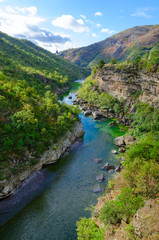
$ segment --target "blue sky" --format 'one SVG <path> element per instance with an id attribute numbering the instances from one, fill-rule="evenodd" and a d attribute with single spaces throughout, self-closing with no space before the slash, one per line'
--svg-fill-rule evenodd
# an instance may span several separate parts
<path id="1" fill-rule="evenodd" d="M 103 40 L 108 37 L 119 32 L 132 27 L 142 25 L 159 24 L 159 0 L 108 0 L 73 0 L 0 0 L 0 31 L 4 32 L 12 36 L 21 38 L 25 38 L 50 51 L 55 52 L 56 49 L 60 51 L 65 49 L 86 46 L 99 41 Z"/>

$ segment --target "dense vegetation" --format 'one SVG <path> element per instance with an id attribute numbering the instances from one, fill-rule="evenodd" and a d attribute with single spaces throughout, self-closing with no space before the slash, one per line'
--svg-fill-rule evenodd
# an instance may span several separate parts
<path id="1" fill-rule="evenodd" d="M 29 85 L 37 90 L 42 92 L 46 84 L 50 86 L 52 91 L 56 92 L 58 88 L 64 88 L 65 86 L 69 86 L 69 83 L 74 80 L 80 79 L 89 75 L 89 70 L 82 68 L 77 67 L 76 65 L 59 57 L 44 49 L 37 46 L 31 42 L 26 40 L 13 38 L 1 32 L 0 33 L 0 60 L 1 70 L 4 74 L 8 75 L 17 79 L 25 79 Z"/>
<path id="2" fill-rule="evenodd" d="M 150 199 L 155 199 L 159 197 L 159 180 L 158 176 L 159 170 L 159 109 L 155 109 L 146 104 L 140 103 L 138 99 L 139 93 L 132 97 L 136 102 L 136 112 L 134 113 L 128 114 L 128 107 L 123 99 L 118 100 L 105 92 L 100 92 L 96 83 L 95 76 L 89 76 L 79 91 L 79 97 L 88 102 L 89 104 L 94 105 L 103 110 L 111 109 L 116 113 L 122 112 L 132 121 L 132 125 L 127 134 L 135 136 L 137 140 L 131 147 L 127 147 L 127 151 L 124 155 L 125 160 L 124 164 L 125 168 L 122 173 L 123 187 L 120 194 L 116 195 L 115 199 L 107 200 L 101 209 L 99 214 L 98 221 L 101 221 L 106 232 L 111 228 L 116 229 L 124 221 L 126 225 L 125 230 L 128 232 L 127 239 L 138 239 L 134 232 L 134 228 L 131 224 L 131 219 L 139 208 L 143 206 L 144 202 Z M 137 68 L 148 68 L 149 71 L 158 71 L 159 67 L 158 58 L 159 49 L 157 49 L 151 53 L 150 57 L 146 59 L 138 57 L 131 64 Z M 89 230 L 89 237 L 95 231 L 101 234 L 99 239 L 104 239 L 103 235 L 103 228 L 99 228 L 96 224 L 95 220 L 89 219 L 87 221 L 87 228 Z M 88 233 L 84 228 L 86 220 L 82 219 L 77 224 L 78 239 L 88 239 L 84 236 Z M 129 63 L 119 63 L 115 66 L 120 68 L 125 66 Z M 103 62 L 100 60 L 98 68 L 102 68 Z M 94 75 L 99 70 L 95 67 L 93 71 Z M 115 64 L 114 59 L 111 64 Z M 111 187 L 113 190 L 113 183 Z"/>
<path id="3" fill-rule="evenodd" d="M 76 66 L 45 50 L 44 50 L 25 40 L 19 40 L 0 33 L 0 137 L 0 180 L 9 177 L 20 169 L 30 164 L 34 164 L 40 155 L 51 145 L 56 142 L 61 135 L 63 136 L 67 130 L 72 128 L 74 124 L 78 119 L 78 110 L 75 108 L 58 102 L 57 97 L 55 93 L 69 85 L 70 82 L 85 75 L 88 70 L 80 69 Z"/>

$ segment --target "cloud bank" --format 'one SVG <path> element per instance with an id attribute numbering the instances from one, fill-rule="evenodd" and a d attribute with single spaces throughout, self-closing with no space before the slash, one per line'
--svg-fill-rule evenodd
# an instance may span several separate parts
<path id="1" fill-rule="evenodd" d="M 0 31 L 4 32 L 10 35 L 15 37 L 27 39 L 41 46 L 42 47 L 46 48 L 50 47 L 52 48 L 54 52 L 56 48 L 55 44 L 65 44 L 66 42 L 70 42 L 70 37 L 68 36 L 62 35 L 64 34 L 53 33 L 47 29 L 42 28 L 38 26 L 41 23 L 46 21 L 46 19 L 38 16 L 37 13 L 37 8 L 34 6 L 23 8 L 7 6 L 4 10 L 0 10 Z"/>
<path id="2" fill-rule="evenodd" d="M 81 33 L 85 32 L 89 32 L 89 28 L 83 23 L 85 22 L 81 19 L 76 20 L 72 15 L 63 15 L 59 17 L 58 17 L 52 21 L 52 25 L 58 27 L 65 29 L 72 30 L 72 31 Z M 84 18 L 86 17 L 82 15 L 83 20 Z"/>

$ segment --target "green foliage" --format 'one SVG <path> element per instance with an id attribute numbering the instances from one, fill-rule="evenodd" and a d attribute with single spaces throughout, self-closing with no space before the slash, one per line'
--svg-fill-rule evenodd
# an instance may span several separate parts
<path id="1" fill-rule="evenodd" d="M 95 65 L 92 69 L 92 75 L 95 75 L 97 72 L 98 71 L 96 66 Z"/>
<path id="2" fill-rule="evenodd" d="M 147 104 L 140 103 L 136 105 L 137 113 L 131 115 L 131 119 L 133 120 L 132 126 L 134 127 L 133 133 L 135 134 L 133 135 L 139 136 L 145 133 L 146 132 L 155 131 L 159 131 L 159 110 L 151 107 Z"/>
<path id="3" fill-rule="evenodd" d="M 138 158 L 148 160 L 150 159 L 150 153 L 153 147 L 153 145 L 145 142 L 142 142 L 135 145 L 135 146 L 131 148 L 128 154 L 128 158 L 130 159 L 131 162 L 134 158 Z"/>
<path id="4" fill-rule="evenodd" d="M 111 58 L 110 63 L 112 64 L 116 64 L 117 62 L 116 58 Z"/>
<path id="5" fill-rule="evenodd" d="M 109 178 L 108 183 L 106 188 L 106 192 L 111 192 L 109 191 L 113 190 L 114 186 L 114 180 L 110 180 Z"/>
<path id="6" fill-rule="evenodd" d="M 79 97 L 91 104 L 96 105 L 100 108 L 103 109 L 113 108 L 116 102 L 117 103 L 119 104 L 119 101 L 116 99 L 111 95 L 106 93 L 107 92 L 102 92 L 100 95 L 96 86 L 96 81 L 94 80 L 92 80 L 92 75 L 85 80 L 83 85 L 82 86 L 79 90 Z"/>
<path id="7" fill-rule="evenodd" d="M 102 59 L 98 62 L 98 66 L 101 70 L 106 62 Z"/>
<path id="8" fill-rule="evenodd" d="M 80 218 L 82 219 L 78 222 L 77 223 L 77 230 L 78 240 L 103 240 L 104 238 L 104 231 L 103 229 L 98 227 L 94 221 L 95 220 L 89 219 L 88 219 L 84 217 L 85 218 Z"/>
<path id="9" fill-rule="evenodd" d="M 130 224 L 126 224 L 128 225 L 124 228 L 125 232 L 126 230 L 128 234 L 128 240 L 136 240 L 135 229 L 136 228 L 132 225 Z"/>
<path id="10" fill-rule="evenodd" d="M 56 94 L 52 93 L 68 85 L 70 81 L 83 77 L 87 71 L 80 69 L 73 64 L 25 40 L 18 40 L 2 33 L 0 33 L 0 63 L 1 67 L 0 72 L 0 154 L 0 171 L 1 179 L 8 177 L 22 168 L 29 164 L 34 164 L 36 159 L 51 145 L 57 142 L 59 137 L 65 134 L 69 128 L 71 131 L 73 125 L 78 119 L 78 109 L 58 102 Z M 21 166 L 18 163 L 20 162 Z"/>
<path id="11" fill-rule="evenodd" d="M 106 202 L 102 209 L 101 209 L 99 217 L 101 221 L 103 221 L 104 224 L 114 224 L 121 223 L 122 220 L 126 222 L 127 224 L 129 221 L 131 216 L 133 216 L 138 209 L 139 208 L 143 205 L 143 198 L 140 196 L 136 196 L 133 191 L 130 187 L 126 188 L 126 187 L 122 189 L 121 194 L 117 196 L 115 200 L 111 200 Z"/>
<path id="12" fill-rule="evenodd" d="M 108 94 L 105 92 L 101 93 L 98 97 L 98 103 L 100 107 L 101 108 L 103 109 L 108 108 L 112 108 L 117 101 L 112 95 Z"/>
<path id="13" fill-rule="evenodd" d="M 70 84 L 71 81 L 82 78 L 89 75 L 89 70 L 82 68 L 77 67 L 76 65 L 55 55 L 48 51 L 41 48 L 26 40 L 20 40 L 9 36 L 1 32 L 0 35 L 0 57 L 1 71 L 6 75 L 16 79 L 25 79 L 29 85 L 39 91 L 40 89 L 42 92 L 46 85 L 50 86 L 53 91 L 55 91 L 57 87 L 63 87 Z"/>
<path id="14" fill-rule="evenodd" d="M 140 141 L 132 146 L 131 147 L 131 148 L 127 150 L 127 154 L 125 163 L 123 164 L 125 165 L 124 178 L 129 185 L 129 186 L 133 188 L 136 193 L 139 194 L 143 195 L 145 197 L 149 197 L 154 198 L 156 197 L 159 190 L 159 182 L 158 178 L 159 166 L 158 160 L 159 154 L 159 141 L 156 141 L 156 136 L 152 131 L 148 134 L 143 136 Z"/>

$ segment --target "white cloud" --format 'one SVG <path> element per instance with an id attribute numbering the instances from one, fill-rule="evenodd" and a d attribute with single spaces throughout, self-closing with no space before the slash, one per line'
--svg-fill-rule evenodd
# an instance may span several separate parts
<path id="1" fill-rule="evenodd" d="M 151 18 L 151 14 L 150 16 L 147 12 L 154 10 L 155 9 L 150 7 L 146 7 L 144 8 L 139 8 L 132 14 L 131 15 L 131 16 L 136 17 Z"/>
<path id="2" fill-rule="evenodd" d="M 0 0 L 0 2 L 3 2 L 5 0 Z"/>
<path id="3" fill-rule="evenodd" d="M 101 24 L 96 24 L 96 27 L 101 27 Z"/>
<path id="4" fill-rule="evenodd" d="M 97 12 L 93 15 L 97 16 L 101 16 L 104 15 L 100 12 Z"/>
<path id="5" fill-rule="evenodd" d="M 86 19 L 86 16 L 84 15 L 80 15 L 81 18 Z"/>
<path id="6" fill-rule="evenodd" d="M 13 8 L 9 6 L 4 10 L 5 11 L 0 10 L 0 31 L 4 32 L 10 35 L 15 37 L 22 38 L 30 40 L 35 43 L 46 48 L 51 45 L 51 47 L 57 43 L 62 45 L 63 44 L 70 41 L 70 36 L 67 36 L 63 34 L 53 33 L 47 29 L 42 28 L 37 25 L 47 20 L 38 16 L 37 15 L 37 7 L 19 8 L 17 7 Z"/>
<path id="7" fill-rule="evenodd" d="M 89 32 L 89 28 L 85 25 L 83 20 L 81 19 L 75 20 L 75 18 L 71 15 L 63 15 L 60 17 L 58 17 L 54 20 L 52 22 L 53 25 L 59 27 L 66 29 L 69 29 L 74 31 L 75 32 L 81 32 L 79 33 L 85 32 Z"/>
<path id="8" fill-rule="evenodd" d="M 106 28 L 105 28 L 101 29 L 102 34 L 103 33 L 106 33 L 110 35 L 114 33 L 114 31 Z"/>
<path id="9" fill-rule="evenodd" d="M 37 10 L 35 7 L 27 8 L 13 8 L 9 6 L 5 8 L 7 9 L 5 10 L 0 10 L 0 29 L 1 31 L 13 36 L 16 34 L 20 34 L 27 33 L 28 31 L 28 26 L 33 25 L 37 25 L 40 23 L 45 21 L 45 19 L 37 16 L 35 14 Z"/>
<path id="10" fill-rule="evenodd" d="M 97 37 L 96 33 L 92 33 L 93 38 L 94 37 Z"/>

